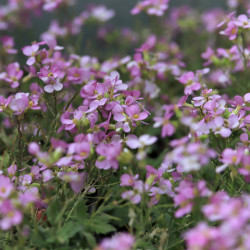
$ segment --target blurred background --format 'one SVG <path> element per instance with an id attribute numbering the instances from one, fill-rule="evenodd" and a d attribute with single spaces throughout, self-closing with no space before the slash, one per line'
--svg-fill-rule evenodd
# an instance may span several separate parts
<path id="1" fill-rule="evenodd" d="M 115 16 L 106 23 L 100 23 L 97 25 L 83 25 L 80 37 L 81 38 L 71 37 L 66 41 L 59 41 L 59 43 L 65 42 L 67 44 L 71 44 L 79 38 L 79 53 L 83 53 L 91 55 L 96 55 L 91 45 L 96 39 L 98 32 L 102 27 L 106 27 L 106 32 L 113 31 L 117 28 L 121 29 L 124 28 L 128 28 L 135 32 L 141 28 L 147 28 L 146 32 L 150 35 L 151 30 L 157 27 L 157 17 L 148 16 L 144 13 L 134 16 L 130 15 L 130 10 L 135 6 L 138 1 L 134 0 L 75 0 L 76 5 L 65 8 L 61 14 L 57 12 L 43 12 L 41 17 L 37 17 L 32 14 L 32 24 L 30 28 L 16 27 L 11 31 L 7 31 L 7 35 L 14 35 L 16 44 L 16 48 L 20 48 L 34 41 L 40 41 L 40 36 L 43 32 L 47 31 L 52 20 L 57 19 L 61 24 L 68 22 L 83 12 L 90 5 L 104 5 L 109 9 L 115 10 Z M 202 12 L 214 8 L 219 8 L 226 9 L 228 0 L 170 0 L 170 8 L 183 5 L 189 6 L 197 10 L 197 12 Z M 0 0 L 0 5 L 6 4 L 6 0 Z M 164 17 L 159 17 L 165 19 L 170 11 L 167 11 Z M 102 52 L 103 56 L 106 57 L 105 52 Z"/>
<path id="2" fill-rule="evenodd" d="M 139 0 L 124 0 L 126 1 L 120 0 L 75 0 L 77 4 L 73 7 L 74 9 L 74 13 L 77 14 L 81 13 L 88 5 L 93 4 L 104 5 L 111 9 L 115 9 L 116 13 L 115 17 L 113 18 L 111 22 L 119 26 L 131 26 L 136 17 L 130 15 L 130 11 L 135 5 Z M 188 5 L 201 11 L 207 10 L 213 8 L 219 7 L 222 8 L 226 8 L 227 4 L 227 0 L 170 0 L 170 7 L 173 7 L 183 5 Z M 47 14 L 45 18 L 43 24 L 39 23 L 39 32 L 45 30 L 49 23 L 52 15 Z"/>
<path id="3" fill-rule="evenodd" d="M 110 20 L 109 22 L 118 27 L 128 27 L 133 29 L 137 18 L 139 17 L 130 15 L 130 11 L 135 5 L 139 1 L 133 0 L 125 0 L 127 1 L 119 0 L 75 0 L 77 4 L 73 6 L 68 8 L 67 13 L 64 17 L 66 22 L 67 19 L 80 14 L 87 6 L 91 4 L 100 5 L 104 5 L 110 9 L 114 9 L 116 13 L 115 17 Z M 20 45 L 26 43 L 31 40 L 38 40 L 40 34 L 48 29 L 51 20 L 59 17 L 54 15 L 56 13 L 43 13 L 43 21 L 39 18 L 33 17 L 32 27 L 33 26 L 31 30 L 27 29 L 23 37 L 22 41 L 19 41 Z M 218 7 L 222 8 L 226 8 L 227 0 L 170 0 L 170 7 L 180 6 L 185 4 L 200 11 L 208 10 L 209 9 Z M 146 15 L 140 14 L 142 18 L 147 19 Z M 0 4 L 4 4 L 5 0 L 0 0 Z M 19 32 L 18 30 L 15 32 Z M 19 35 L 19 33 L 16 34 Z"/>

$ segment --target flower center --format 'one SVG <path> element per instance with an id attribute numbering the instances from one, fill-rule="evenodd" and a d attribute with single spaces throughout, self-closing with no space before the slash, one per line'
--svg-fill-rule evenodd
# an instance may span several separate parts
<path id="1" fill-rule="evenodd" d="M 138 119 L 139 117 L 139 115 L 138 114 L 134 114 L 133 117 L 133 119 Z"/>
<path id="2" fill-rule="evenodd" d="M 87 152 L 81 152 L 80 155 L 81 157 L 85 157 L 87 154 Z"/>
<path id="3" fill-rule="evenodd" d="M 34 105 L 33 101 L 29 101 L 29 107 L 32 107 Z"/>
<path id="4" fill-rule="evenodd" d="M 237 33 L 237 29 L 235 28 L 234 27 L 231 31 L 231 35 L 232 33 L 233 35 Z"/>
<path id="5" fill-rule="evenodd" d="M 1 193 L 5 193 L 6 192 L 6 188 L 4 187 L 1 188 Z"/>
<path id="6" fill-rule="evenodd" d="M 232 158 L 232 162 L 235 163 L 236 163 L 237 159 L 237 156 L 233 156 Z"/>
<path id="7" fill-rule="evenodd" d="M 96 98 L 98 100 L 100 100 L 104 97 L 102 95 L 98 95 Z"/>
<path id="8" fill-rule="evenodd" d="M 168 124 L 169 122 L 169 120 L 164 120 L 163 123 L 164 126 Z"/>
<path id="9" fill-rule="evenodd" d="M 11 77 L 11 79 L 13 82 L 18 80 L 17 79 L 16 77 L 15 77 Z"/>
<path id="10" fill-rule="evenodd" d="M 11 211 L 9 212 L 8 213 L 8 217 L 13 218 L 14 214 L 14 213 L 15 212 Z"/>

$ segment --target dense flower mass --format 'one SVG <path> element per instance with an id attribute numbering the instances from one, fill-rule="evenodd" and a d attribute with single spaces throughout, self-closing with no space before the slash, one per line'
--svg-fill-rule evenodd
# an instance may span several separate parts
<path id="1" fill-rule="evenodd" d="M 80 1 L 66 0 L 6 0 L 0 7 L 0 117 L 0 235 L 1 249 L 85 249 L 108 250 L 157 249 L 223 250 L 250 249 L 250 187 L 250 19 L 250 5 L 247 1 L 227 0 L 228 9 L 214 8 L 202 13 L 186 5 L 177 7 L 170 0 L 139 0 L 127 14 L 136 18 L 134 27 L 118 28 L 112 20 L 117 14 L 115 10 L 102 5 L 86 5 L 82 11 Z M 50 19 L 46 30 L 41 35 L 26 30 L 37 30 L 36 21 L 44 22 L 48 14 Z"/>

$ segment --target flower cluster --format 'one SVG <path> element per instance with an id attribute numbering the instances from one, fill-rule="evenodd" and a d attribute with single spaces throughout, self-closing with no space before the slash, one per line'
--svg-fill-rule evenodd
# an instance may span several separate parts
<path id="1" fill-rule="evenodd" d="M 134 237 L 126 233 L 121 233 L 116 235 L 115 235 L 111 238 L 107 238 L 103 240 L 102 241 L 96 249 L 97 250 L 114 250 L 118 249 L 125 250 L 130 250 L 134 244 Z"/>
<path id="2" fill-rule="evenodd" d="M 202 13 L 188 6 L 172 7 L 170 0 L 141 0 L 130 12 L 139 20 L 134 27 L 120 28 L 110 21 L 116 14 L 115 10 L 99 5 L 91 4 L 80 10 L 81 3 L 69 0 L 8 0 L 0 9 L 0 30 L 4 31 L 0 39 L 0 199 L 0 239 L 2 248 L 35 249 L 94 249 L 98 250 L 163 249 L 249 249 L 250 200 L 249 196 L 250 168 L 250 95 L 249 91 L 250 47 L 250 7 L 248 1 L 228 1 L 229 10 L 216 8 Z M 48 19 L 44 11 L 49 13 L 48 27 L 40 34 L 26 31 L 36 27 L 36 21 Z M 140 12 L 145 12 L 153 17 L 141 19 Z M 22 41 L 18 35 L 27 34 Z"/>
<path id="3" fill-rule="evenodd" d="M 0 175 L 0 209 L 1 213 L 0 222 L 0 226 L 1 230 L 8 230 L 13 226 L 18 225 L 22 222 L 23 216 L 22 210 L 27 210 L 30 204 L 36 202 L 39 207 L 39 196 L 37 187 L 29 187 L 25 184 L 29 184 L 31 179 L 32 179 L 31 175 L 20 175 L 18 180 L 18 192 L 16 192 L 14 184 L 15 177 L 14 176 L 17 170 L 17 165 L 11 165 L 8 169 L 7 176 L 3 175 Z"/>
<path id="4" fill-rule="evenodd" d="M 225 192 L 218 192 L 211 197 L 209 204 L 205 205 L 202 210 L 207 219 L 212 222 L 219 222 L 219 226 L 213 227 L 209 226 L 206 222 L 201 222 L 194 228 L 185 234 L 185 237 L 187 241 L 188 249 L 222 249 L 220 248 L 229 249 L 243 248 L 247 249 L 249 246 L 248 236 L 249 232 L 249 196 L 244 196 L 240 198 L 232 198 L 228 196 Z"/>
<path id="5" fill-rule="evenodd" d="M 145 182 L 141 181 L 143 180 L 138 180 L 139 176 L 138 174 L 134 176 L 128 174 L 124 174 L 121 176 L 120 185 L 123 186 L 131 187 L 133 189 L 122 193 L 122 198 L 127 199 L 129 199 L 132 203 L 137 204 L 141 202 L 143 194 L 148 194 L 146 195 L 150 197 L 150 202 L 149 200 L 148 205 L 149 207 L 154 205 L 158 203 L 162 195 L 167 195 L 171 197 L 173 196 L 172 185 L 170 181 L 165 179 L 163 176 L 164 171 L 160 170 L 157 170 L 151 166 L 147 164 L 146 169 L 147 173 Z"/>
<path id="6" fill-rule="evenodd" d="M 145 0 L 138 3 L 137 4 L 131 11 L 131 14 L 134 15 L 135 15 L 139 14 L 142 10 L 146 10 L 147 14 L 151 15 L 162 16 L 164 13 L 168 8 L 168 6 L 169 0 Z"/>

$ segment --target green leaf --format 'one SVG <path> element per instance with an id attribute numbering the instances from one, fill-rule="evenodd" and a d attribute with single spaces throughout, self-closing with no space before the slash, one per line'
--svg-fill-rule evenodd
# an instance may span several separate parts
<path id="1" fill-rule="evenodd" d="M 117 226 L 122 227 L 129 223 L 128 211 L 128 207 L 127 206 L 125 207 L 117 207 L 112 213 L 112 214 L 114 217 L 118 217 L 119 219 L 120 220 L 116 220 L 112 223 Z"/>
<path id="2" fill-rule="evenodd" d="M 58 239 L 60 243 L 63 243 L 67 241 L 71 238 L 76 234 L 82 230 L 83 230 L 83 226 L 75 222 L 69 222 L 65 224 L 64 225 L 64 226 L 58 230 L 57 235 L 58 233 Z"/>
<path id="3" fill-rule="evenodd" d="M 85 237 L 87 241 L 87 242 L 92 249 L 96 244 L 96 241 L 93 235 L 87 232 L 84 232 L 83 234 Z"/>
<path id="4" fill-rule="evenodd" d="M 1 137 L 0 138 L 0 149 L 2 150 L 3 149 L 8 150 L 8 146 L 7 145 Z"/>
<path id="5" fill-rule="evenodd" d="M 59 201 L 57 200 L 53 200 L 49 206 L 46 211 L 47 215 L 49 221 L 52 225 L 55 224 L 57 217 L 59 213 L 60 208 L 59 205 Z"/>
<path id="6" fill-rule="evenodd" d="M 108 223 L 110 219 L 107 216 L 99 215 L 97 216 L 96 216 L 90 220 L 89 219 L 88 227 L 91 232 L 98 234 L 107 234 L 107 233 L 116 231 L 115 227 Z"/>
<path id="7" fill-rule="evenodd" d="M 112 225 L 104 223 L 98 223 L 98 221 L 94 221 L 96 222 L 90 224 L 89 227 L 92 232 L 98 234 L 105 234 L 116 231 L 116 230 Z"/>
<path id="8" fill-rule="evenodd" d="M 9 167 L 9 164 L 8 164 L 10 160 L 10 157 L 8 153 L 7 152 L 6 150 L 3 155 L 2 155 L 0 159 L 1 159 L 1 163 L 3 167 Z"/>
<path id="9" fill-rule="evenodd" d="M 32 233 L 31 236 L 31 241 L 34 246 L 38 247 L 42 247 L 46 246 L 47 242 L 44 237 L 44 236 L 41 232 L 37 231 L 36 231 Z"/>
<path id="10" fill-rule="evenodd" d="M 81 200 L 81 202 L 80 200 L 76 206 L 75 210 L 77 219 L 81 221 L 81 222 L 85 220 L 88 216 L 87 209 L 88 209 L 86 205 L 84 200 Z"/>

